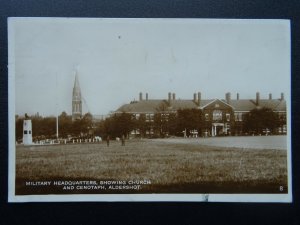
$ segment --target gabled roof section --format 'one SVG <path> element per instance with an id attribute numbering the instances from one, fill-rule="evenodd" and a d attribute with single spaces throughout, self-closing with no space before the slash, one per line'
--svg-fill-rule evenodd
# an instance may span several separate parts
<path id="1" fill-rule="evenodd" d="M 202 109 L 210 107 L 214 104 L 219 104 L 219 107 L 226 107 L 233 108 L 233 106 L 228 104 L 224 101 L 219 99 L 215 99 L 209 102 L 205 105 L 204 105 L 200 108 Z"/>
<path id="2" fill-rule="evenodd" d="M 217 99 L 204 99 L 200 101 L 200 108 L 202 108 L 212 102 L 216 100 Z"/>

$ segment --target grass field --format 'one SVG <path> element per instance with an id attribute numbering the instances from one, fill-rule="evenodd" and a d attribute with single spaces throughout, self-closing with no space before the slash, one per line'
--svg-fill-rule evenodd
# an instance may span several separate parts
<path id="1" fill-rule="evenodd" d="M 105 193 L 287 193 L 287 154 L 285 150 L 235 148 L 223 147 L 205 146 L 187 142 L 182 143 L 177 141 L 149 140 L 144 140 L 131 140 L 126 142 L 126 146 L 121 146 L 121 142 L 111 141 L 109 148 L 104 142 L 99 144 L 80 144 L 37 146 L 26 147 L 22 146 L 16 146 L 16 194 L 28 194 Z M 24 184 L 29 181 L 59 181 L 66 181 L 92 180 L 97 181 L 135 181 L 148 180 L 152 184 L 144 185 L 138 190 L 116 190 L 112 189 L 98 190 L 62 190 L 62 187 L 44 186 L 28 186 Z"/>

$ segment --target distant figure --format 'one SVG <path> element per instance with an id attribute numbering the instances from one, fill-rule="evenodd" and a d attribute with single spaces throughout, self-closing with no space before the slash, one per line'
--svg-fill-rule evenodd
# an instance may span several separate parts
<path id="1" fill-rule="evenodd" d="M 108 135 L 106 140 L 107 144 L 108 148 L 109 147 L 110 139 L 109 135 Z"/>
<path id="2" fill-rule="evenodd" d="M 187 133 L 186 129 L 183 131 L 182 132 L 184 136 L 184 138 L 187 138 Z"/>
<path id="3" fill-rule="evenodd" d="M 125 136 L 123 134 L 121 140 L 122 146 L 125 146 Z"/>

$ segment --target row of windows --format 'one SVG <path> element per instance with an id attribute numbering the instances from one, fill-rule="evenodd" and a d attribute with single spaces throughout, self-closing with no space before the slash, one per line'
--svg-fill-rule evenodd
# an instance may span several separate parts
<path id="1" fill-rule="evenodd" d="M 213 116 L 212 120 L 215 121 L 222 121 L 223 119 L 223 114 L 221 110 L 214 110 L 212 114 L 212 118 Z M 230 121 L 230 114 L 228 113 L 226 113 L 226 121 L 230 122 L 228 121 Z M 210 119 L 208 112 L 206 115 L 205 113 L 205 120 L 207 121 L 211 120 Z"/>
<path id="2" fill-rule="evenodd" d="M 235 121 L 243 121 L 243 113 L 235 113 Z"/>
<path id="3" fill-rule="evenodd" d="M 215 121 L 222 121 L 223 119 L 223 112 L 220 110 L 214 110 L 212 114 L 212 120 Z M 243 115 L 245 115 L 241 112 L 238 112 L 234 113 L 234 120 L 237 121 L 243 121 Z M 152 121 L 154 121 L 154 114 L 145 114 L 146 120 L 147 122 Z M 283 119 L 284 121 L 286 118 L 286 113 L 282 112 L 278 113 L 279 118 Z M 229 122 L 231 118 L 230 117 L 230 113 L 226 113 L 225 115 L 226 117 L 226 121 Z M 210 117 L 208 113 L 206 113 L 205 116 L 205 120 L 208 121 L 210 120 Z M 169 115 L 170 114 L 162 114 L 162 117 L 167 120 Z M 139 119 L 141 114 L 133 114 L 137 120 L 138 119 Z"/>
<path id="4" fill-rule="evenodd" d="M 145 114 L 145 118 L 147 122 L 155 120 L 154 119 L 154 114 Z M 136 117 L 134 118 L 138 120 L 139 119 L 141 114 L 133 114 L 133 116 Z"/>
<path id="5" fill-rule="evenodd" d="M 279 119 L 284 120 L 286 120 L 286 113 L 284 112 L 279 112 L 278 115 Z"/>
<path id="6" fill-rule="evenodd" d="M 24 134 L 31 134 L 31 130 L 27 131 L 28 130 L 24 130 Z"/>

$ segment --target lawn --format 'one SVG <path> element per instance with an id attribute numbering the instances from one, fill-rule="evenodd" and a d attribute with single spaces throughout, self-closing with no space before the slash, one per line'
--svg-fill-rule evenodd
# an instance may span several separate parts
<path id="1" fill-rule="evenodd" d="M 287 193 L 287 150 L 232 148 L 197 145 L 189 142 L 181 143 L 177 141 L 145 140 L 131 140 L 126 142 L 126 146 L 121 146 L 121 142 L 111 141 L 109 148 L 104 142 L 96 144 L 92 143 L 61 145 L 33 146 L 28 147 L 16 146 L 16 194 L 65 194 L 80 193 L 84 194 L 95 193 Z M 141 185 L 139 189 L 111 189 L 107 186 L 103 189 L 82 189 L 64 190 L 62 186 L 46 186 L 26 185 L 26 182 L 45 181 L 86 181 L 86 180 L 98 182 L 109 181 L 131 182 L 136 181 L 147 181 L 147 185 Z"/>

